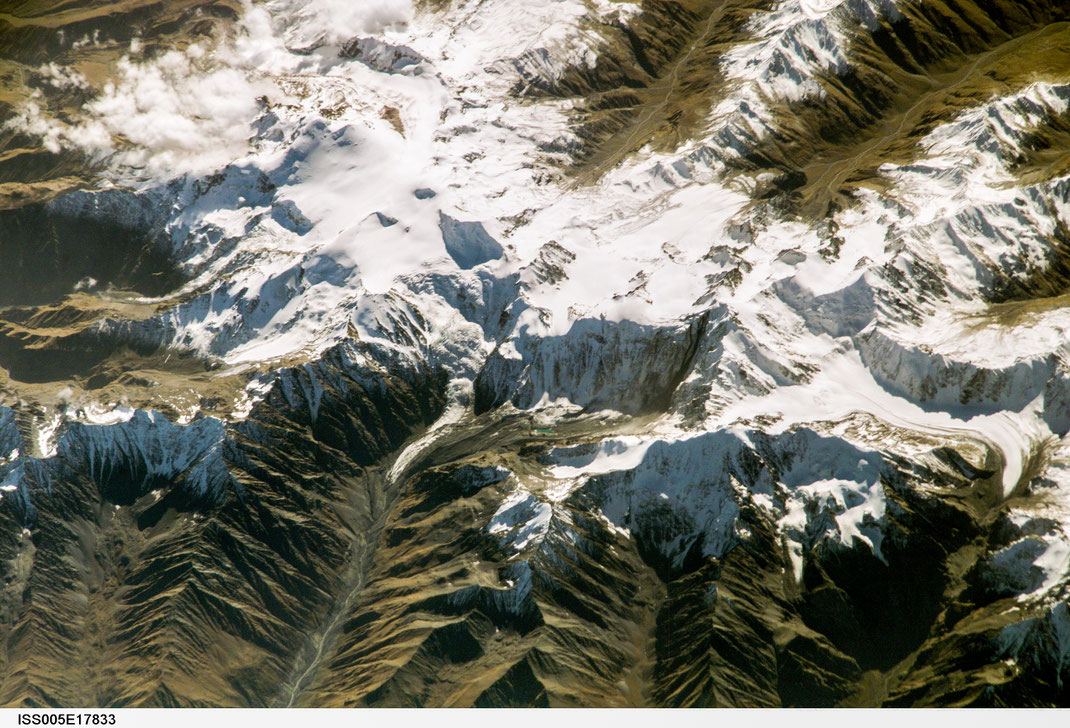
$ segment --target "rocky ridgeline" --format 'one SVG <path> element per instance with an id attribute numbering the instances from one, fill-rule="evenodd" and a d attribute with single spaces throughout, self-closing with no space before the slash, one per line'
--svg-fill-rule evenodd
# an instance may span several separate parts
<path id="1" fill-rule="evenodd" d="M 248 156 L 217 171 L 132 190 L 82 191 L 5 213 L 0 362 L 10 375 L 0 418 L 3 702 L 40 705 L 1066 705 L 1070 646 L 1065 316 L 1067 179 L 1046 154 L 1064 141 L 1068 79 L 1028 79 L 1008 66 L 995 88 L 989 72 L 1027 39 L 1061 32 L 1059 4 L 780 3 L 581 3 L 550 25 L 542 8 L 459 2 L 419 14 L 408 30 L 359 35 L 334 47 L 322 38 L 291 53 L 325 65 L 283 78 L 293 103 L 262 101 Z M 557 40 L 515 49 L 486 28 L 506 20 L 560 29 Z M 194 389 L 194 405 L 179 416 L 151 408 L 156 388 L 141 372 Z M 93 409 L 100 381 L 122 389 L 128 406 Z M 204 383 L 226 376 L 232 399 L 223 407 Z M 471 32 L 467 67 L 449 49 Z M 111 296 L 105 315 L 78 296 Z"/>

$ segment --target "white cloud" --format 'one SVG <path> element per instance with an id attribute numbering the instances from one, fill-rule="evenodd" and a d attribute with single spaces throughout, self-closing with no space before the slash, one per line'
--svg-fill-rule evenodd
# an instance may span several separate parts
<path id="1" fill-rule="evenodd" d="M 47 79 L 50 85 L 55 88 L 65 90 L 77 88 L 89 88 L 88 82 L 82 74 L 73 69 L 60 66 L 53 62 L 38 67 L 38 72 Z"/>
<path id="2" fill-rule="evenodd" d="M 31 100 L 22 105 L 14 117 L 3 126 L 37 137 L 47 151 L 58 154 L 65 148 L 76 148 L 88 152 L 96 158 L 111 152 L 111 138 L 106 128 L 95 120 L 73 126 L 65 124 L 47 115 L 36 100 Z"/>
<path id="3" fill-rule="evenodd" d="M 185 52 L 172 51 L 142 64 L 124 57 L 118 64 L 116 80 L 106 84 L 99 96 L 86 105 L 87 125 L 99 124 L 123 143 L 116 162 L 125 167 L 143 168 L 152 174 L 208 171 L 242 155 L 246 150 L 250 122 L 256 115 L 257 84 L 241 70 L 227 65 L 202 66 L 203 50 L 196 46 Z"/>
<path id="4" fill-rule="evenodd" d="M 307 46 L 318 40 L 331 44 L 340 43 L 356 35 L 378 33 L 392 26 L 406 23 L 413 17 L 413 6 L 411 0 L 362 0 L 358 3 L 351 0 L 279 0 L 270 6 L 272 13 L 288 20 L 286 32 L 287 42 L 292 47 Z"/>
<path id="5" fill-rule="evenodd" d="M 124 57 L 117 63 L 115 80 L 110 81 L 84 106 L 81 118 L 72 125 L 49 116 L 36 99 L 26 102 L 7 126 L 39 138 L 46 149 L 57 154 L 64 148 L 82 151 L 95 160 L 107 159 L 116 167 L 138 170 L 152 177 L 169 177 L 189 172 L 206 173 L 244 154 L 250 133 L 249 124 L 257 113 L 256 98 L 263 89 L 240 68 L 203 61 L 204 50 L 192 45 L 187 52 L 172 51 L 145 63 Z M 83 85 L 85 79 L 74 72 L 52 65 L 42 69 L 56 87 Z"/>
<path id="6" fill-rule="evenodd" d="M 356 35 L 378 32 L 393 25 L 409 21 L 413 12 L 411 0 L 279 0 L 258 7 L 247 4 L 234 41 L 210 51 L 196 44 L 142 62 L 125 55 L 116 65 L 115 74 L 84 107 L 82 117 L 71 125 L 49 116 L 39 101 L 29 101 L 7 125 L 40 138 L 44 147 L 56 153 L 64 148 L 80 150 L 96 160 L 107 160 L 121 174 L 167 178 L 187 173 L 206 174 L 246 154 L 251 124 L 258 112 L 257 98 L 277 92 L 270 75 L 296 72 L 303 60 L 285 49 L 299 36 L 313 42 L 339 43 Z M 72 70 L 51 64 L 41 69 L 56 87 L 85 86 L 85 79 Z M 131 43 L 131 54 L 139 53 L 141 43 Z"/>

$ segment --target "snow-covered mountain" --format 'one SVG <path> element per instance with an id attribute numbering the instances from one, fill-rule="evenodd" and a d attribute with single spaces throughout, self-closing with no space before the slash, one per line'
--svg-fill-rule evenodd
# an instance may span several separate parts
<path id="1" fill-rule="evenodd" d="M 402 0 L 275 0 L 135 7 L 120 1 L 57 26 L 45 3 L 0 18 L 22 86 L 11 82 L 0 141 L 21 167 L 0 159 L 0 541 L 3 702 L 14 704 L 201 705 L 1067 705 L 1070 674 L 1070 298 L 1070 5 L 1042 1 L 931 3 L 906 0 Z"/>

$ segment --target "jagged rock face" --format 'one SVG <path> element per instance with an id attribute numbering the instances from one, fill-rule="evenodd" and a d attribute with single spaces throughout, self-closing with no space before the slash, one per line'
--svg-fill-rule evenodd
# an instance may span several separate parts
<path id="1" fill-rule="evenodd" d="M 5 512 L 6 595 L 3 701 L 37 705 L 269 705 L 281 695 L 305 640 L 331 610 L 335 593 L 358 585 L 371 561 L 366 541 L 374 537 L 395 487 L 380 464 L 413 433 L 436 419 L 443 405 L 441 377 L 384 360 L 391 373 L 361 374 L 346 369 L 352 351 L 337 351 L 304 368 L 280 371 L 276 389 L 242 422 L 229 428 L 215 418 L 202 418 L 183 428 L 157 414 L 138 411 L 128 421 L 108 426 L 69 425 L 51 458 L 19 459 L 6 467 L 6 482 L 20 482 Z"/>
<path id="2" fill-rule="evenodd" d="M 382 3 L 373 11 L 332 0 L 257 3 L 101 3 L 73 15 L 28 2 L 0 15 L 0 696 L 4 705 L 241 706 L 1070 706 L 1070 371 L 1066 341 L 1069 269 L 1070 7 L 1050 2 L 915 3 L 904 0 L 579 0 Z"/>

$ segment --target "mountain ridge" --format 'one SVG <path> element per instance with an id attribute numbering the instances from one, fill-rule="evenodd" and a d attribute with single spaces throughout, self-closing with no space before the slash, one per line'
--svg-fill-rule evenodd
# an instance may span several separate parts
<path id="1" fill-rule="evenodd" d="M 1061 3 L 828 1 L 623 2 L 618 1 L 386 3 L 367 12 L 328 0 L 271 2 L 153 21 L 125 39 L 87 40 L 88 53 L 122 53 L 101 85 L 61 46 L 52 67 L 10 53 L 41 89 L 5 111 L 1 150 L 18 152 L 34 139 L 78 172 L 77 190 L 14 201 L 0 238 L 13 288 L 0 308 L 1 701 L 9 705 L 314 706 L 599 706 L 1066 705 L 1070 546 L 1065 444 L 1070 428 L 1064 314 L 1067 177 L 1057 161 L 1070 101 L 1064 56 L 1032 45 L 1062 36 L 1070 8 Z M 1041 73 L 1005 62 L 1014 49 L 1046 61 Z M 247 133 L 219 133 L 205 150 L 191 144 L 226 123 Z M 53 185 L 28 165 L 19 184 Z"/>

